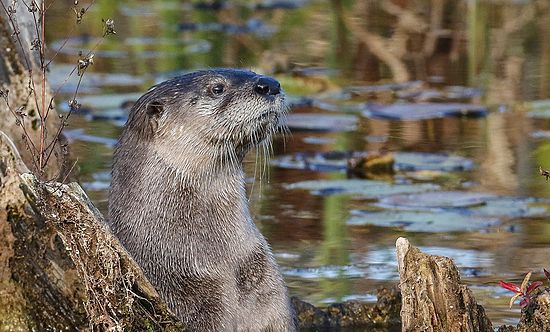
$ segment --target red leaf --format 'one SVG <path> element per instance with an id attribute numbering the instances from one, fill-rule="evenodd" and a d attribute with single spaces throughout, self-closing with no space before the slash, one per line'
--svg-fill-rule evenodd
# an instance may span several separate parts
<path id="1" fill-rule="evenodd" d="M 550 280 L 550 272 L 545 269 L 543 269 L 544 271 L 544 273 L 547 279 Z"/>
<path id="2" fill-rule="evenodd" d="M 529 299 L 530 298 L 527 297 L 523 298 L 520 302 L 520 304 L 519 304 L 521 308 L 523 308 L 529 305 Z"/>
<path id="3" fill-rule="evenodd" d="M 515 293 L 521 294 L 522 293 L 520 288 L 518 285 L 511 283 L 506 282 L 501 280 L 500 282 L 499 280 L 499 285 L 503 288 L 504 288 Z"/>
<path id="4" fill-rule="evenodd" d="M 526 295 L 530 294 L 530 293 L 542 285 L 544 283 L 541 281 L 535 281 L 528 286 L 526 291 Z"/>

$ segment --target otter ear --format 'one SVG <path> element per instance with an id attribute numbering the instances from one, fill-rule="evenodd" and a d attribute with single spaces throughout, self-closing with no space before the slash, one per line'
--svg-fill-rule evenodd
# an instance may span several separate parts
<path id="1" fill-rule="evenodd" d="M 158 100 L 154 100 L 150 102 L 149 102 L 146 107 L 146 114 L 151 118 L 156 120 L 157 119 L 161 116 L 164 110 L 164 105 L 162 101 Z"/>
<path id="2" fill-rule="evenodd" d="M 151 135 L 154 135 L 158 127 L 158 121 L 164 111 L 164 105 L 162 101 L 158 100 L 153 100 L 146 105 L 145 110 L 148 119 L 148 123 L 147 127 L 148 127 Z"/>

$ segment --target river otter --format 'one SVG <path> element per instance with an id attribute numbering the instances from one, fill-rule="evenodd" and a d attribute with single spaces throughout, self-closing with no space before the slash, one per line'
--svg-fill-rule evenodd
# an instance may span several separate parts
<path id="1" fill-rule="evenodd" d="M 245 188 L 242 161 L 246 153 L 252 148 L 269 141 L 278 128 L 279 119 L 286 113 L 285 98 L 277 80 L 247 71 L 227 69 L 214 69 L 190 73 L 156 85 L 138 100 L 131 110 L 125 127 L 115 150 L 109 199 L 110 228 L 137 262 L 173 312 L 182 319 L 186 328 L 192 331 L 295 331 L 295 324 L 285 285 L 269 246 L 251 219 Z"/>

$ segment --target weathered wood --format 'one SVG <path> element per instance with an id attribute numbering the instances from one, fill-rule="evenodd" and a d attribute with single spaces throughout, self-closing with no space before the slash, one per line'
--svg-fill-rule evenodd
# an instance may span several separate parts
<path id="1" fill-rule="evenodd" d="M 19 174 L 22 167 L 17 155 L 5 135 L 0 134 L 0 236 L 4 240 L 0 242 L 0 331 L 59 330 L 85 330 L 182 331 L 181 323 L 168 310 L 139 268 L 105 226 L 101 215 L 76 183 L 68 185 L 40 182 L 32 174 Z"/>
<path id="2" fill-rule="evenodd" d="M 472 292 L 466 286 L 461 284 L 458 270 L 450 258 L 425 254 L 413 246 L 405 238 L 399 238 L 396 243 L 400 278 L 400 286 L 402 297 L 402 305 L 401 314 L 403 331 L 439 331 L 488 332 L 493 331 L 492 325 L 485 313 L 483 307 L 477 304 Z"/>

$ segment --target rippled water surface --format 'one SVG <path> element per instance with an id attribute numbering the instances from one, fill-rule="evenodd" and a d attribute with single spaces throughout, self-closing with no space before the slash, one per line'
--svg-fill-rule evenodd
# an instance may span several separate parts
<path id="1" fill-rule="evenodd" d="M 288 122 L 292 135 L 275 141 L 274 154 L 267 168 L 258 164 L 254 152 L 246 160 L 251 208 L 258 225 L 269 240 L 286 277 L 291 293 L 317 305 L 350 299 L 373 301 L 376 287 L 394 285 L 399 280 L 393 244 L 402 235 L 427 253 L 452 257 L 496 325 L 516 322 L 519 310 L 506 307 L 511 294 L 496 285 L 500 279 L 520 281 L 530 269 L 538 279 L 550 256 L 550 185 L 538 174 L 540 166 L 550 168 L 550 4 L 546 0 L 534 1 L 222 1 L 211 3 L 164 1 L 97 1 L 92 5 L 79 26 L 75 25 L 71 6 L 56 1 L 48 18 L 48 40 L 52 54 L 60 47 L 49 77 L 58 94 L 58 103 L 63 109 L 78 85 L 81 112 L 73 115 L 65 134 L 72 140 L 83 185 L 102 211 L 106 212 L 112 150 L 126 118 L 128 105 L 153 84 L 196 68 L 228 66 L 246 68 L 276 77 L 286 91 L 293 110 Z M 348 171 L 348 164 L 364 161 L 369 155 L 394 161 L 380 171 Z M 94 62 L 79 84 L 76 75 L 67 78 L 81 51 L 85 54 L 93 48 Z M 101 19 L 114 18 L 117 34 L 102 39 Z"/>

